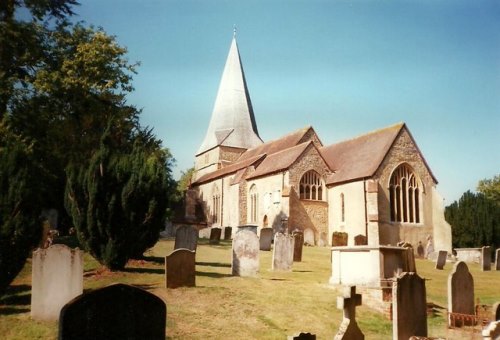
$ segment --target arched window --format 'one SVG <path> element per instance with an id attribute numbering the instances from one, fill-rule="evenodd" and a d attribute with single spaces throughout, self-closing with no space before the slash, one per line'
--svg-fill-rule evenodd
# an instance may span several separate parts
<path id="1" fill-rule="evenodd" d="M 303 175 L 300 181 L 300 198 L 310 200 L 323 200 L 324 185 L 323 181 L 318 173 L 314 170 L 310 170 Z"/>
<path id="2" fill-rule="evenodd" d="M 221 222 L 220 220 L 221 212 L 221 196 L 217 187 L 215 186 L 213 191 L 212 204 L 212 223 L 217 224 Z"/>
<path id="3" fill-rule="evenodd" d="M 401 164 L 392 174 L 389 187 L 390 211 L 390 217 L 392 222 L 420 223 L 419 199 L 420 187 L 419 189 L 418 179 L 409 166 L 405 164 Z"/>
<path id="4" fill-rule="evenodd" d="M 341 222 L 345 222 L 345 206 L 344 195 L 342 192 L 340 196 L 341 210 Z"/>
<path id="5" fill-rule="evenodd" d="M 251 223 L 255 223 L 257 222 L 258 210 L 258 196 L 257 189 L 255 184 L 253 184 L 250 189 L 249 191 L 250 207 L 249 222 Z"/>

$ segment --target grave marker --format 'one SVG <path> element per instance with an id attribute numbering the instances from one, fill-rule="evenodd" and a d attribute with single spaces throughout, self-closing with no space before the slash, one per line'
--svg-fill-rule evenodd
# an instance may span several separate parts
<path id="1" fill-rule="evenodd" d="M 176 233 L 174 249 L 178 249 L 182 248 L 191 250 L 196 251 L 197 246 L 198 234 L 197 230 L 191 226 L 181 226 L 177 228 Z"/>
<path id="2" fill-rule="evenodd" d="M 210 232 L 210 238 L 209 243 L 212 244 L 218 244 L 220 243 L 221 233 L 221 228 L 213 227 Z"/>
<path id="3" fill-rule="evenodd" d="M 491 269 L 491 248 L 488 246 L 483 246 L 481 249 L 481 270 L 484 271 L 490 271 Z"/>
<path id="4" fill-rule="evenodd" d="M 495 268 L 498 272 L 500 269 L 500 249 L 499 247 L 496 251 L 495 262 Z"/>
<path id="5" fill-rule="evenodd" d="M 294 250 L 294 237 L 287 234 L 287 235 L 280 233 L 276 233 L 274 239 L 274 244 L 272 262 L 272 269 L 275 270 L 291 271 L 292 270 Z"/>
<path id="6" fill-rule="evenodd" d="M 260 232 L 260 250 L 266 251 L 270 251 L 272 242 L 273 230 L 272 228 L 262 228 Z"/>
<path id="7" fill-rule="evenodd" d="M 452 271 L 448 277 L 448 310 L 449 314 L 448 323 L 450 327 L 460 327 L 465 324 L 471 324 L 471 322 L 458 315 L 452 315 L 456 313 L 464 315 L 475 315 L 474 288 L 474 280 L 465 262 L 459 261 L 454 266 Z"/>
<path id="8" fill-rule="evenodd" d="M 304 231 L 304 244 L 312 246 L 315 245 L 315 240 L 314 233 L 313 229 L 309 228 L 306 228 Z"/>
<path id="9" fill-rule="evenodd" d="M 354 245 L 367 245 L 367 237 L 361 234 L 354 236 Z"/>
<path id="10" fill-rule="evenodd" d="M 438 257 L 437 258 L 435 268 L 440 270 L 444 270 L 443 269 L 446 263 L 447 253 L 448 252 L 444 250 L 440 250 L 438 253 Z"/>
<path id="11" fill-rule="evenodd" d="M 181 248 L 175 250 L 165 258 L 166 288 L 174 288 L 186 286 L 191 287 L 195 287 L 195 260 L 196 252 L 193 250 Z"/>
<path id="12" fill-rule="evenodd" d="M 61 244 L 55 244 L 46 249 L 39 249 L 33 252 L 32 273 L 31 315 L 34 320 L 57 320 L 62 307 L 68 302 L 83 292 L 83 253 L 78 249 L 73 249 Z"/>
<path id="13" fill-rule="evenodd" d="M 361 294 L 356 294 L 356 286 L 348 286 L 343 288 L 343 296 L 337 297 L 337 309 L 343 309 L 343 320 L 336 335 L 333 340 L 364 339 L 364 335 L 360 329 L 356 321 L 355 316 L 355 310 L 356 306 L 360 306 L 362 303 L 362 298 Z"/>
<path id="14" fill-rule="evenodd" d="M 302 232 L 301 231 L 297 231 L 293 233 L 294 241 L 294 250 L 293 261 L 296 262 L 301 262 L 302 258 L 302 253 L 304 241 L 304 236 Z"/>
<path id="15" fill-rule="evenodd" d="M 260 264 L 259 259 L 259 238 L 253 231 L 247 230 L 238 231 L 232 241 L 232 275 L 237 276 L 257 276 Z"/>
<path id="16" fill-rule="evenodd" d="M 348 234 L 344 232 L 333 232 L 332 237 L 332 246 L 347 246 L 348 242 Z"/>
<path id="17" fill-rule="evenodd" d="M 232 236 L 232 227 L 227 226 L 227 227 L 224 228 L 224 240 L 230 240 Z"/>
<path id="18" fill-rule="evenodd" d="M 144 290 L 123 284 L 115 284 L 80 295 L 65 305 L 61 311 L 59 326 L 59 340 L 72 339 L 165 339 L 166 318 L 167 312 L 165 302 L 155 295 Z"/>

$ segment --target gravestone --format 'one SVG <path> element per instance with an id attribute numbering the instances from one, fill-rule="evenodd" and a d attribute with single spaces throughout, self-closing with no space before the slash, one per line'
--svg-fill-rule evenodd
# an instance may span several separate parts
<path id="1" fill-rule="evenodd" d="M 254 232 L 256 235 L 257 233 L 258 226 L 254 225 L 241 225 L 237 227 L 237 232 L 239 232 L 243 230 L 248 230 Z"/>
<path id="2" fill-rule="evenodd" d="M 32 318 L 36 320 L 52 321 L 58 319 L 62 307 L 68 302 L 83 292 L 83 253 L 78 249 L 73 249 L 61 244 L 55 244 L 46 249 L 39 249 L 33 252 L 32 272 L 31 313 Z"/>
<path id="3" fill-rule="evenodd" d="M 402 273 L 393 283 L 392 295 L 393 323 L 393 339 L 407 339 L 413 336 L 418 336 L 427 337 L 427 314 L 426 293 L 425 280 L 414 273 Z"/>
<path id="4" fill-rule="evenodd" d="M 220 243 L 221 233 L 221 228 L 213 227 L 210 232 L 210 238 L 209 243 L 212 244 L 218 244 Z"/>
<path id="5" fill-rule="evenodd" d="M 198 232 L 194 227 L 190 226 L 181 226 L 177 228 L 176 233 L 174 249 L 179 249 L 181 248 L 196 251 L 197 248 Z"/>
<path id="6" fill-rule="evenodd" d="M 293 266 L 294 244 L 294 237 L 288 234 L 276 233 L 274 237 L 274 243 L 272 261 L 272 269 L 274 270 L 291 271 Z"/>
<path id="7" fill-rule="evenodd" d="M 232 275 L 246 277 L 251 276 L 257 276 L 260 264 L 259 259 L 259 239 L 255 232 L 248 230 L 241 230 L 235 234 L 232 243 Z"/>
<path id="8" fill-rule="evenodd" d="M 354 236 L 354 244 L 357 245 L 367 245 L 367 237 L 361 234 Z"/>
<path id="9" fill-rule="evenodd" d="M 200 229 L 198 232 L 198 236 L 201 240 L 201 238 L 206 239 L 210 239 L 211 232 L 212 228 L 208 227 L 207 227 Z"/>
<path id="10" fill-rule="evenodd" d="M 186 286 L 187 287 L 195 287 L 195 262 L 196 252 L 193 250 L 181 248 L 175 250 L 165 258 L 166 288 L 174 288 Z"/>
<path id="11" fill-rule="evenodd" d="M 321 232 L 319 236 L 319 241 L 318 243 L 320 247 L 327 247 L 329 245 L 328 242 L 328 234 L 325 232 Z"/>
<path id="12" fill-rule="evenodd" d="M 302 232 L 298 231 L 293 233 L 294 241 L 294 250 L 293 261 L 296 262 L 301 262 L 302 258 L 302 254 L 304 241 L 304 236 Z"/>
<path id="13" fill-rule="evenodd" d="M 500 338 L 500 321 L 494 321 L 490 323 L 482 330 L 482 332 L 483 340 L 499 340 Z"/>
<path id="14" fill-rule="evenodd" d="M 484 271 L 490 271 L 491 269 L 491 248 L 488 246 L 483 246 L 481 249 L 481 270 Z"/>
<path id="15" fill-rule="evenodd" d="M 333 232 L 332 237 L 332 246 L 347 246 L 348 242 L 348 233 L 342 232 Z"/>
<path id="16" fill-rule="evenodd" d="M 413 248 L 411 244 L 407 242 L 402 242 L 398 243 L 398 246 L 405 248 L 405 252 L 402 254 L 404 263 L 403 268 L 403 272 L 416 272 L 416 268 L 415 261 L 414 252 Z"/>
<path id="17" fill-rule="evenodd" d="M 417 254 L 419 258 L 423 258 L 424 256 L 424 248 L 420 240 L 417 247 Z"/>
<path id="18" fill-rule="evenodd" d="M 287 336 L 287 340 L 316 340 L 316 336 L 315 334 L 307 333 L 302 333 L 301 331 L 301 333 L 290 336 Z"/>
<path id="19" fill-rule="evenodd" d="M 266 251 L 270 251 L 271 250 L 271 246 L 273 234 L 273 229 L 271 228 L 262 228 L 260 232 L 260 250 Z"/>
<path id="20" fill-rule="evenodd" d="M 495 268 L 498 272 L 500 269 L 500 249 L 499 247 L 496 251 L 495 262 Z"/>
<path id="21" fill-rule="evenodd" d="M 356 321 L 355 316 L 355 310 L 356 306 L 360 306 L 362 303 L 362 298 L 361 294 L 356 294 L 356 286 L 348 286 L 343 288 L 343 296 L 337 297 L 337 309 L 343 309 L 343 320 L 336 335 L 335 334 L 334 340 L 341 340 L 343 339 L 348 340 L 353 339 L 360 340 L 364 339 L 364 335 L 360 329 Z"/>
<path id="22" fill-rule="evenodd" d="M 155 295 L 144 290 L 126 284 L 114 284 L 79 296 L 64 306 L 60 313 L 59 332 L 59 339 L 97 339 L 101 340 L 108 339 L 165 339 L 167 310 L 165 302 Z"/>
<path id="23" fill-rule="evenodd" d="M 227 227 L 224 228 L 224 240 L 230 240 L 232 236 L 232 227 L 227 226 Z"/>
<path id="24" fill-rule="evenodd" d="M 438 257 L 437 258 L 435 268 L 440 270 L 444 270 L 443 269 L 446 263 L 447 253 L 448 252 L 444 250 L 440 250 L 438 253 Z"/>
<path id="25" fill-rule="evenodd" d="M 492 320 L 496 321 L 500 321 L 500 302 L 498 302 L 494 304 L 492 310 Z"/>
<path id="26" fill-rule="evenodd" d="M 307 245 L 311 245 L 311 246 L 315 245 L 314 231 L 310 228 L 306 228 L 304 231 L 304 244 Z"/>
<path id="27" fill-rule="evenodd" d="M 459 261 L 454 266 L 452 271 L 448 277 L 448 313 L 456 313 L 468 315 L 475 315 L 474 288 L 474 280 L 465 262 Z M 463 320 L 450 314 L 448 320 L 449 326 L 460 327 L 464 324 Z"/>

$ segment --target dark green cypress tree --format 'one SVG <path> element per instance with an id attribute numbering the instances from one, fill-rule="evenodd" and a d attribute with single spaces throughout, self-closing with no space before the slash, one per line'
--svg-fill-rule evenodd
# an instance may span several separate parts
<path id="1" fill-rule="evenodd" d="M 7 287 L 22 269 L 33 248 L 41 241 L 42 227 L 40 216 L 41 211 L 40 186 L 43 181 L 41 168 L 37 166 L 30 147 L 20 139 L 10 133 L 2 123 L 0 129 L 0 297 Z"/>
<path id="2" fill-rule="evenodd" d="M 122 269 L 130 258 L 137 258 L 156 243 L 164 226 L 165 214 L 170 194 L 170 176 L 168 166 L 169 155 L 167 151 L 156 148 L 148 148 L 137 138 L 128 152 L 124 152 L 114 144 L 109 127 L 102 139 L 100 148 L 92 158 L 87 168 L 69 166 L 65 199 L 67 212 L 72 216 L 79 240 L 83 247 L 101 263 L 112 270 Z"/>

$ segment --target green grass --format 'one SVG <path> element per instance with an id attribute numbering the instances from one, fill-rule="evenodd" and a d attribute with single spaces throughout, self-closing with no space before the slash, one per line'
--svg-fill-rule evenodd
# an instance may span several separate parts
<path id="1" fill-rule="evenodd" d="M 333 338 L 342 319 L 342 312 L 336 308 L 336 299 L 340 292 L 327 283 L 331 273 L 329 248 L 304 247 L 302 263 L 294 263 L 292 272 L 271 272 L 271 252 L 260 252 L 261 269 L 258 278 L 243 278 L 231 276 L 231 243 L 223 240 L 220 245 L 209 245 L 206 240 L 200 240 L 196 256 L 196 288 L 166 289 L 163 259 L 173 250 L 174 242 L 170 240 L 163 240 L 147 253 L 145 261 L 130 261 L 124 272 L 110 272 L 105 270 L 89 255 L 85 253 L 84 290 L 93 289 L 117 282 L 127 283 L 144 288 L 161 297 L 167 304 L 167 337 L 174 339 L 217 339 L 221 338 L 244 339 L 284 339 L 288 336 L 301 331 L 315 333 L 318 339 Z M 57 339 L 57 323 L 35 322 L 30 317 L 31 262 L 29 260 L 24 269 L 12 284 L 5 296 L 0 299 L 0 332 L 2 339 Z M 427 300 L 445 308 L 447 304 L 447 280 L 453 265 L 448 263 L 443 271 L 434 269 L 434 263 L 417 259 L 418 274 L 426 279 Z M 359 306 L 357 310 L 357 320 L 367 339 L 392 339 L 392 323 L 366 306 Z M 475 280 L 475 295 L 482 304 L 492 304 L 500 299 L 498 287 L 500 272 L 481 272 L 478 265 L 473 264 L 469 266 Z M 429 336 L 460 338 L 456 334 L 450 335 L 445 323 L 446 309 L 439 314 L 428 318 Z M 470 333 L 463 338 L 470 338 Z"/>

